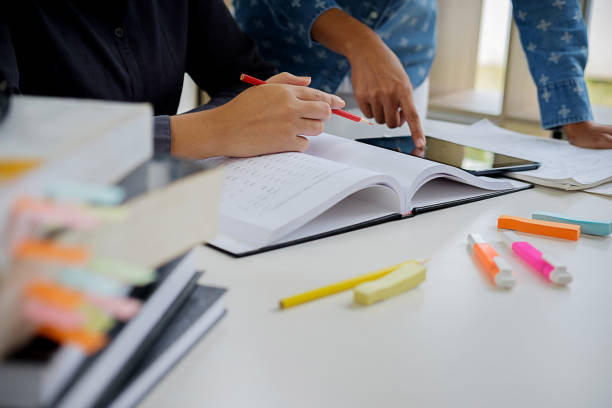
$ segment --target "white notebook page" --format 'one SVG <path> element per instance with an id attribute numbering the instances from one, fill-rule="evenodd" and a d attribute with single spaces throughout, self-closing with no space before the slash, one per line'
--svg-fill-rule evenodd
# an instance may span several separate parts
<path id="1" fill-rule="evenodd" d="M 353 168 L 347 165 L 299 153 L 282 153 L 243 159 L 226 159 L 223 164 L 225 172 L 225 180 L 221 198 L 221 213 L 219 229 L 223 233 L 235 236 L 240 235 L 241 240 L 256 243 L 265 244 L 301 226 L 353 192 L 367 186 L 379 183 L 389 186 L 399 192 L 400 187 L 391 177 L 378 174 L 368 170 Z"/>
<path id="2" fill-rule="evenodd" d="M 437 177 L 447 177 L 457 181 L 461 181 L 479 187 L 494 190 L 501 190 L 514 188 L 507 180 L 498 180 L 482 177 L 478 177 L 454 167 L 400 153 L 363 143 L 327 134 L 324 134 L 309 138 L 311 144 L 306 153 L 363 168 L 391 175 L 398 180 L 402 187 L 405 201 L 410 202 L 413 195 L 423 184 Z"/>

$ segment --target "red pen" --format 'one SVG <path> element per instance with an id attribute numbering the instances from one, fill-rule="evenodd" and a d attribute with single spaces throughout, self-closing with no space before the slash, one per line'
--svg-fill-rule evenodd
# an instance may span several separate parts
<path id="1" fill-rule="evenodd" d="M 340 109 L 331 109 L 332 113 L 356 122 L 365 123 L 371 125 L 375 125 L 366 119 L 354 114 L 344 111 Z M 266 84 L 266 82 L 262 80 L 253 77 L 246 74 L 241 74 L 240 79 L 242 81 L 248 83 L 252 85 L 259 85 Z"/>

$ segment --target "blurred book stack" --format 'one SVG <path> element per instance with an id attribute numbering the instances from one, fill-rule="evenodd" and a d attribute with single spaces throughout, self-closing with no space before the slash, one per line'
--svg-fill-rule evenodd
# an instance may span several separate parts
<path id="1" fill-rule="evenodd" d="M 145 105 L 137 105 L 22 97 L 14 99 L 10 115 L 0 129 L 0 407 L 60 406 L 64 407 L 133 406 L 197 340 L 225 314 L 221 298 L 225 290 L 196 284 L 202 272 L 196 270 L 193 247 L 205 242 L 215 234 L 222 170 L 166 157 L 151 157 L 151 110 Z"/>
<path id="2" fill-rule="evenodd" d="M 151 109 L 147 104 L 113 103 L 97 101 L 86 101 L 70 99 L 24 96 L 14 96 L 11 102 L 11 110 L 0 128 L 0 229 L 2 229 L 7 211 L 14 199 L 23 194 L 40 195 L 48 183 L 64 179 L 105 184 L 115 183 L 151 156 L 153 151 Z"/>

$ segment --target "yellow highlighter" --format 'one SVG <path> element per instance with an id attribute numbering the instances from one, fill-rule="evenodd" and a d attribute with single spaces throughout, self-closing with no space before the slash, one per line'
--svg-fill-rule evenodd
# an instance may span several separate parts
<path id="1" fill-rule="evenodd" d="M 425 260 L 410 260 L 405 262 L 364 274 L 326 286 L 285 298 L 280 301 L 280 308 L 285 309 L 320 298 L 351 289 L 364 282 L 378 279 L 392 272 L 402 266 L 408 264 L 427 262 Z"/>
<path id="2" fill-rule="evenodd" d="M 354 302 L 364 305 L 368 305 L 394 296 L 414 288 L 424 281 L 426 277 L 426 267 L 418 263 L 407 263 L 381 278 L 371 281 L 363 283 L 354 288 Z"/>

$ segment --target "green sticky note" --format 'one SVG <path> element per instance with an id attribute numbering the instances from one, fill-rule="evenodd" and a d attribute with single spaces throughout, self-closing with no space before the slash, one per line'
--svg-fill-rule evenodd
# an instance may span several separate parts
<path id="1" fill-rule="evenodd" d="M 104 206 L 84 205 L 79 207 L 79 210 L 97 219 L 104 221 L 118 222 L 127 220 L 130 217 L 131 213 L 130 209 L 125 206 L 121 205 L 117 206 Z"/>
<path id="2" fill-rule="evenodd" d="M 152 268 L 143 267 L 120 261 L 113 259 L 101 257 L 94 257 L 87 266 L 92 271 L 118 280 L 122 282 L 134 285 L 145 285 L 154 281 L 155 279 L 155 272 Z"/>
<path id="3" fill-rule="evenodd" d="M 84 319 L 84 324 L 83 329 L 94 332 L 106 332 L 110 330 L 114 325 L 115 321 L 110 315 L 102 311 L 95 306 L 87 303 L 80 306 L 79 311 Z"/>

